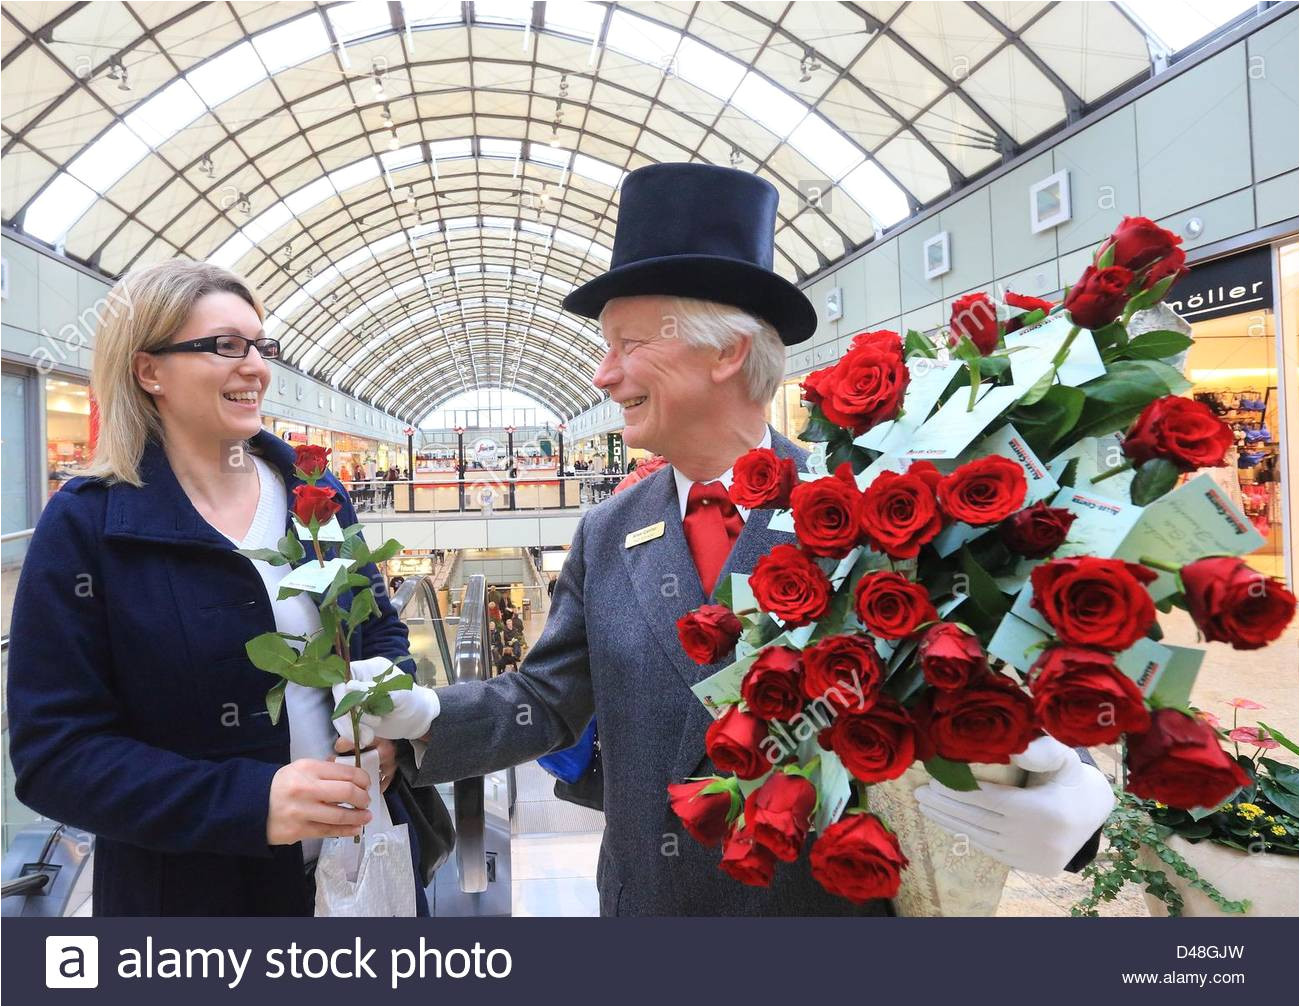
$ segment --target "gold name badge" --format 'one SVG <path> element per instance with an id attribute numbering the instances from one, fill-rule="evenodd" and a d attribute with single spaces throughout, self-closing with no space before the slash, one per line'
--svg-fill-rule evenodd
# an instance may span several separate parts
<path id="1" fill-rule="evenodd" d="M 664 534 L 665 522 L 661 521 L 628 534 L 625 540 L 625 548 L 631 548 L 643 543 L 660 537 Z"/>

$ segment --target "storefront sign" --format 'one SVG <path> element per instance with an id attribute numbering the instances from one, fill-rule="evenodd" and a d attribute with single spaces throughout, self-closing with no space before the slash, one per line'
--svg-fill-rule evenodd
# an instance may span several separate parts
<path id="1" fill-rule="evenodd" d="M 1272 271 L 1272 249 L 1267 245 L 1240 254 L 1218 259 L 1193 267 L 1189 273 L 1174 284 L 1164 299 L 1172 309 L 1192 323 L 1245 312 L 1271 310 L 1273 306 Z"/>

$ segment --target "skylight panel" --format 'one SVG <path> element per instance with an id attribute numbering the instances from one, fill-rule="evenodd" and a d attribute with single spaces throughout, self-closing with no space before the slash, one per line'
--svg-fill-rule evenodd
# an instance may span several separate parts
<path id="1" fill-rule="evenodd" d="M 378 259 L 384 254 L 394 248 L 405 243 L 406 239 L 405 232 L 399 232 L 386 236 L 371 243 L 369 247 L 373 256 Z"/>
<path id="2" fill-rule="evenodd" d="M 447 160 L 471 157 L 472 153 L 471 142 L 469 138 L 464 138 L 431 142 L 429 145 L 431 154 L 435 160 Z"/>
<path id="3" fill-rule="evenodd" d="M 379 175 L 380 167 L 373 157 L 365 157 L 358 161 L 340 168 L 330 173 L 329 177 L 336 190 L 340 193 L 355 186 L 374 179 Z"/>
<path id="4" fill-rule="evenodd" d="M 482 219 L 484 228 L 501 229 L 513 232 L 515 227 L 515 219 L 497 216 L 486 216 Z"/>
<path id="5" fill-rule="evenodd" d="M 189 71 L 185 76 L 193 88 L 209 107 L 213 108 L 266 78 L 266 71 L 251 43 L 242 42 L 229 50 Z"/>
<path id="6" fill-rule="evenodd" d="M 252 42 L 268 71 L 272 75 L 282 70 L 299 64 L 327 52 L 331 48 L 324 23 L 318 14 L 314 12 L 282 25 L 259 33 L 252 38 Z"/>
<path id="7" fill-rule="evenodd" d="M 883 229 L 908 217 L 909 208 L 905 194 L 874 162 L 867 161 L 849 173 L 839 184 L 842 189 L 871 215 L 877 226 Z"/>
<path id="8" fill-rule="evenodd" d="M 834 181 L 838 181 L 865 159 L 865 154 L 817 113 L 808 115 L 790 135 L 787 142 Z"/>
<path id="9" fill-rule="evenodd" d="M 749 71 L 731 98 L 731 104 L 739 110 L 781 138 L 786 138 L 808 111 L 806 106 L 756 73 Z"/>
<path id="10" fill-rule="evenodd" d="M 419 163 L 423 161 L 423 155 L 419 144 L 412 144 L 394 151 L 383 151 L 379 156 L 383 166 L 390 174 Z"/>
<path id="11" fill-rule="evenodd" d="M 529 142 L 528 160 L 544 164 L 561 169 L 566 169 L 569 163 L 570 151 L 559 148 L 553 148 L 545 144 L 536 142 Z"/>
<path id="12" fill-rule="evenodd" d="M 1256 3 L 1240 0 L 1184 0 L 1176 4 L 1153 0 L 1130 0 L 1118 6 L 1127 8 L 1141 23 L 1173 52 L 1179 51 L 1213 32 L 1246 11 L 1256 8 Z"/>
<path id="13" fill-rule="evenodd" d="M 23 229 L 26 233 L 52 245 L 59 245 L 69 229 L 96 201 L 97 194 L 81 182 L 67 174 L 59 172 L 45 189 L 28 208 L 24 216 Z"/>
<path id="14" fill-rule="evenodd" d="M 477 219 L 473 216 L 464 216 L 443 220 L 443 226 L 446 231 L 466 229 L 477 226 Z"/>
<path id="15" fill-rule="evenodd" d="M 572 0 L 548 0 L 545 9 L 545 19 L 544 24 L 547 29 L 586 40 L 594 40 L 599 33 L 604 18 L 605 8 L 602 4 Z"/>
<path id="16" fill-rule="evenodd" d="M 581 153 L 575 153 L 572 168 L 572 172 L 616 189 L 623 176 L 623 172 L 620 168 L 608 163 Z"/>
<path id="17" fill-rule="evenodd" d="M 372 257 L 368 246 L 363 246 L 337 262 L 337 267 L 340 273 L 347 273 L 362 263 L 372 261 Z"/>
<path id="18" fill-rule="evenodd" d="M 122 123 L 117 123 L 67 166 L 67 171 L 100 194 L 105 192 L 144 157 L 148 154 L 148 148 L 135 134 Z"/>
<path id="19" fill-rule="evenodd" d="M 370 0 L 356 0 L 328 8 L 327 15 L 337 37 L 345 43 L 392 30 L 392 23 L 387 4 Z"/>
<path id="20" fill-rule="evenodd" d="M 479 139 L 479 151 L 481 156 L 513 160 L 521 155 L 521 142 L 517 140 L 509 140 L 489 138 Z"/>
<path id="21" fill-rule="evenodd" d="M 402 5 L 405 23 L 411 26 L 439 25 L 461 23 L 463 19 L 461 3 L 456 0 L 405 0 Z"/>
<path id="22" fill-rule="evenodd" d="M 278 201 L 246 224 L 243 229 L 249 238 L 255 242 L 260 242 L 293 218 L 291 211 L 282 201 Z"/>
<path id="23" fill-rule="evenodd" d="M 283 201 L 295 217 L 304 213 L 333 197 L 336 193 L 329 177 L 321 177 L 289 194 Z"/>
<path id="24" fill-rule="evenodd" d="M 254 247 L 253 242 L 241 231 L 237 230 L 219 248 L 207 257 L 207 261 L 225 268 L 230 269 L 249 251 Z"/>
<path id="25" fill-rule="evenodd" d="M 681 38 L 680 33 L 617 9 L 612 16 L 606 38 L 606 44 L 610 49 L 651 65 L 665 66 L 676 50 Z"/>
<path id="26" fill-rule="evenodd" d="M 678 50 L 675 71 L 677 76 L 725 101 L 730 98 L 745 75 L 746 67 L 739 62 L 687 36 L 682 41 Z"/>
<path id="27" fill-rule="evenodd" d="M 204 103 L 185 79 L 179 79 L 125 117 L 126 124 L 151 147 L 156 148 L 194 121 L 206 110 Z"/>
<path id="28" fill-rule="evenodd" d="M 475 23 L 513 25 L 520 26 L 530 21 L 532 16 L 532 3 L 519 0 L 476 0 L 473 5 Z"/>

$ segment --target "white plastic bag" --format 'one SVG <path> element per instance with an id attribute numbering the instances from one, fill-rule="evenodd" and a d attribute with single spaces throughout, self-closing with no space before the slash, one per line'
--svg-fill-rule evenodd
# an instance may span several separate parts
<path id="1" fill-rule="evenodd" d="M 325 839 L 317 862 L 316 879 L 315 917 L 414 917 L 416 913 L 415 877 L 407 825 L 392 823 L 379 783 L 379 756 L 377 751 L 362 752 L 362 767 L 370 776 L 370 809 L 374 817 L 364 830 L 361 844 L 349 837 Z"/>

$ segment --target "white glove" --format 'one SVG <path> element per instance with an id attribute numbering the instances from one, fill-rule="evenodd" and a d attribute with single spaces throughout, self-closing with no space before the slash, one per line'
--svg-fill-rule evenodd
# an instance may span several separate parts
<path id="1" fill-rule="evenodd" d="M 949 831 L 967 837 L 971 845 L 1013 868 L 1044 876 L 1059 873 L 1107 819 L 1116 801 L 1108 781 L 1096 767 L 1083 763 L 1076 752 L 1053 738 L 1046 736 L 1034 740 L 1021 754 L 1011 756 L 1012 763 L 1030 772 L 1024 788 L 981 782 L 978 791 L 956 791 L 934 780 L 914 792 L 923 815 Z"/>
<path id="2" fill-rule="evenodd" d="M 439 714 L 440 707 L 436 692 L 430 688 L 413 684 L 410 690 L 399 690 L 388 693 L 394 704 L 393 710 L 382 716 L 362 714 L 360 718 L 362 750 L 368 747 L 376 736 L 391 739 L 419 738 L 428 732 L 433 719 Z M 352 661 L 350 665 L 351 680 L 331 687 L 336 704 L 350 691 L 368 691 L 371 682 L 394 664 L 389 658 L 375 657 L 358 661 Z M 345 715 L 333 722 L 340 736 L 352 740 L 350 716 Z"/>

